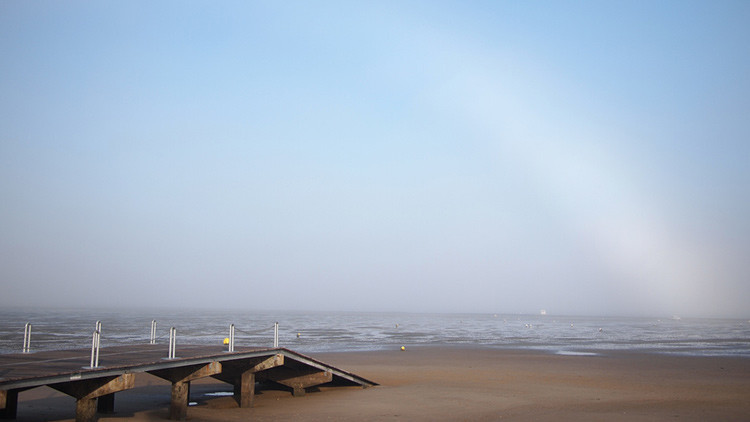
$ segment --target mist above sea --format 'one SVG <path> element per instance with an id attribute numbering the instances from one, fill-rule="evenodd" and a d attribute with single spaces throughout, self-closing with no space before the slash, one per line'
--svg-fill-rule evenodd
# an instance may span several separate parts
<path id="1" fill-rule="evenodd" d="M 208 311 L 204 310 L 135 310 L 49 309 L 26 310 L 21 308 L 0 310 L 0 353 L 21 353 L 26 322 L 32 325 L 31 351 L 89 348 L 96 321 L 102 321 L 101 346 L 149 343 L 152 319 L 157 321 L 156 342 L 164 345 L 166 354 L 170 326 L 177 328 L 177 349 L 182 344 L 221 344 L 229 334 L 229 324 L 235 324 L 235 347 L 269 347 L 273 345 L 274 323 L 279 322 L 279 345 L 302 353 L 395 349 L 402 346 L 457 345 L 514 349 L 527 349 L 566 354 L 605 354 L 609 351 L 631 351 L 702 356 L 733 356 L 750 357 L 750 321 L 737 319 L 649 318 L 500 314 L 379 313 L 341 312 Z"/>

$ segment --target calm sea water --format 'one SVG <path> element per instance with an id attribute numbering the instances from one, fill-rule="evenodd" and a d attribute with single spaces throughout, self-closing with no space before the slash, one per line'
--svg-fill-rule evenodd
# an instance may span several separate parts
<path id="1" fill-rule="evenodd" d="M 0 353 L 16 353 L 22 350 L 25 323 L 32 323 L 31 351 L 90 348 L 92 334 L 97 320 L 102 322 L 101 347 L 149 342 L 152 319 L 157 321 L 157 342 L 167 349 L 169 327 L 177 327 L 177 348 L 181 344 L 220 344 L 229 334 L 229 324 L 235 324 L 236 347 L 251 346 L 272 347 L 275 321 L 279 323 L 279 345 L 304 353 L 392 349 L 421 345 L 475 345 L 485 347 L 538 350 L 564 354 L 601 354 L 610 351 L 625 351 L 708 356 L 735 356 L 750 357 L 750 321 L 733 319 L 702 319 L 583 317 L 544 315 L 444 314 L 304 312 L 175 311 L 141 310 L 120 311 L 106 310 L 40 310 L 0 309 Z"/>

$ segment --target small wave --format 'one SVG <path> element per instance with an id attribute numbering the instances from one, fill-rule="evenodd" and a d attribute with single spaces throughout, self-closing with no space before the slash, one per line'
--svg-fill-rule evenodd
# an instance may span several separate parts
<path id="1" fill-rule="evenodd" d="M 217 391 L 219 392 L 215 392 L 205 393 L 204 396 L 220 397 L 227 396 L 233 396 L 234 394 L 233 392 L 223 391 Z"/>
<path id="2" fill-rule="evenodd" d="M 600 353 L 591 352 L 569 351 L 563 350 L 559 350 L 554 353 L 558 355 L 575 356 L 598 356 L 599 354 Z"/>

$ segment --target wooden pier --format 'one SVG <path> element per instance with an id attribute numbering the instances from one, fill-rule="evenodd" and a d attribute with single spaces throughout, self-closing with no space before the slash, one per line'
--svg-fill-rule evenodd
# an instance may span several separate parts
<path id="1" fill-rule="evenodd" d="M 0 419 L 16 419 L 19 393 L 35 387 L 47 386 L 76 398 L 76 422 L 96 421 L 97 413 L 108 413 L 114 411 L 115 393 L 133 388 L 136 374 L 148 373 L 171 382 L 170 420 L 184 420 L 187 415 L 190 382 L 199 378 L 212 377 L 234 386 L 234 397 L 240 407 L 253 407 L 256 381 L 268 381 L 288 387 L 294 396 L 305 395 L 305 389 L 323 385 L 351 385 L 366 388 L 377 384 L 371 381 L 285 348 L 241 348 L 229 353 L 216 346 L 180 345 L 175 358 L 166 359 L 164 347 L 156 345 L 102 347 L 98 367 L 90 368 L 90 350 L 72 350 L 0 355 Z"/>

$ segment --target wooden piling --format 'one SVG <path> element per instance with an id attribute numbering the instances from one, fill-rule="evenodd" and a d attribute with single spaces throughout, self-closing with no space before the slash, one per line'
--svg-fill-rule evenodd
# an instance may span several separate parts
<path id="1" fill-rule="evenodd" d="M 12 389 L 10 390 L 0 390 L 0 419 L 16 419 L 17 413 L 17 409 L 18 397 L 19 389 Z"/>
<path id="2" fill-rule="evenodd" d="M 187 409 L 189 402 L 189 397 L 190 381 L 211 376 L 218 374 L 222 372 L 222 365 L 218 362 L 212 362 L 207 364 L 196 365 L 158 370 L 148 371 L 154 375 L 172 382 L 172 387 L 170 407 L 170 419 L 175 420 L 185 420 L 187 415 Z"/>
<path id="3" fill-rule="evenodd" d="M 114 393 L 110 393 L 102 396 L 97 399 L 97 413 L 108 414 L 114 413 L 115 395 Z"/>
<path id="4" fill-rule="evenodd" d="M 112 395 L 117 392 L 132 388 L 134 384 L 135 375 L 131 373 L 127 373 L 119 376 L 114 376 L 81 380 L 77 380 L 53 384 L 48 385 L 52 388 L 76 398 L 76 422 L 91 422 L 96 420 L 97 401 L 97 397 Z M 114 399 L 112 399 L 112 404 L 114 403 Z"/>

